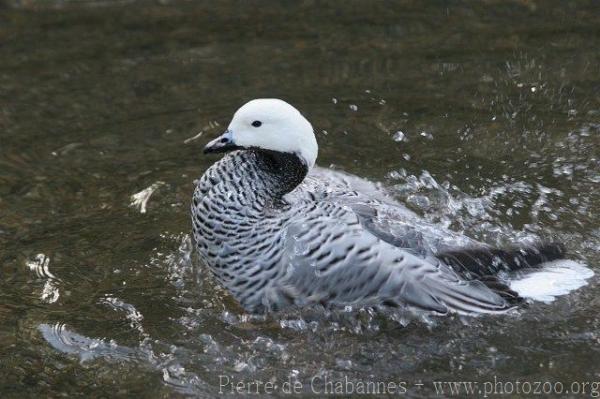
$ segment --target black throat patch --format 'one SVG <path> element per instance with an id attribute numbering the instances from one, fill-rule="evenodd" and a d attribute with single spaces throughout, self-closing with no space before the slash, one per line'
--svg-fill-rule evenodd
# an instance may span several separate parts
<path id="1" fill-rule="evenodd" d="M 303 181 L 308 172 L 308 165 L 295 153 L 280 152 L 262 149 L 253 149 L 257 156 L 262 168 L 272 176 L 273 176 L 278 183 L 278 194 L 283 195 L 291 191 Z"/>

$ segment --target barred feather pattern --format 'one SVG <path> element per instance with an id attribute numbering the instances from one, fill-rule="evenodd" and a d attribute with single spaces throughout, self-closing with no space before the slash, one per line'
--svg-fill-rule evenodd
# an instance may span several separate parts
<path id="1" fill-rule="evenodd" d="M 447 231 L 437 232 L 399 204 L 386 202 L 385 196 L 373 198 L 352 190 L 338 181 L 327 181 L 315 172 L 305 177 L 307 169 L 294 154 L 272 155 L 260 150 L 244 150 L 229 153 L 207 170 L 197 182 L 192 204 L 193 231 L 199 255 L 219 282 L 250 312 L 262 312 L 294 306 L 300 307 L 319 303 L 329 307 L 352 306 L 389 306 L 408 307 L 441 313 L 500 313 L 515 306 L 515 298 L 503 291 L 506 286 L 496 281 L 486 283 L 487 279 L 468 279 L 436 254 L 436 249 L 448 239 L 468 245 L 475 242 Z"/>

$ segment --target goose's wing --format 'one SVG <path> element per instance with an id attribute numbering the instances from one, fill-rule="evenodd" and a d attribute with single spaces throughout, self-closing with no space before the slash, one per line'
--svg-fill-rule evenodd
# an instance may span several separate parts
<path id="1" fill-rule="evenodd" d="M 356 214 L 346 208 L 327 202 L 315 203 L 299 212 L 299 216 L 287 227 L 284 235 L 285 247 L 282 263 L 286 267 L 285 275 L 276 286 L 278 299 L 282 297 L 298 305 L 313 303 L 338 306 L 351 305 L 367 306 L 380 304 L 401 306 L 408 305 L 420 309 L 442 313 L 453 311 L 464 313 L 487 313 L 504 311 L 512 306 L 508 301 L 481 282 L 463 280 L 450 268 L 438 259 L 431 256 L 418 256 L 388 243 L 364 228 Z"/>
<path id="2" fill-rule="evenodd" d="M 543 263 L 564 258 L 566 252 L 564 246 L 558 243 L 538 243 L 516 246 L 509 248 L 495 248 L 443 227 L 423 220 L 395 204 L 367 201 L 359 197 L 354 198 L 348 195 L 344 197 L 336 197 L 335 201 L 343 204 L 355 213 L 364 228 L 382 240 L 390 244 L 421 256 L 432 255 L 451 267 L 465 278 L 471 279 L 497 275 L 503 271 L 508 272 L 528 268 L 537 267 Z"/>

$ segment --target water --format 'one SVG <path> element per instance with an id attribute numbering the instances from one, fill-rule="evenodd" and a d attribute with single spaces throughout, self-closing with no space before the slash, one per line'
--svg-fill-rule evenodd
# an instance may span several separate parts
<path id="1" fill-rule="evenodd" d="M 401 315 L 352 310 L 325 315 L 316 310 L 262 318 L 246 314 L 211 279 L 190 250 L 188 209 L 193 182 L 217 158 L 200 155 L 203 144 L 223 130 L 234 110 L 248 99 L 264 96 L 282 97 L 301 109 L 315 125 L 320 146 L 319 165 L 335 167 L 384 184 L 395 196 L 428 219 L 494 244 L 544 237 L 564 241 L 571 255 L 597 270 L 600 259 L 600 85 L 600 16 L 596 2 L 520 2 L 366 4 L 361 2 L 246 3 L 26 1 L 10 0 L 0 4 L 0 346 L 0 390 L 2 397 L 136 395 L 146 397 L 215 396 L 222 383 L 255 380 L 279 384 L 273 396 L 283 396 L 282 383 L 300 384 L 305 395 L 333 380 L 405 382 L 410 397 L 436 395 L 433 381 L 559 381 L 566 384 L 598 381 L 600 290 L 597 279 L 575 293 L 550 304 L 537 303 L 510 316 L 469 318 L 452 317 L 415 321 Z"/>

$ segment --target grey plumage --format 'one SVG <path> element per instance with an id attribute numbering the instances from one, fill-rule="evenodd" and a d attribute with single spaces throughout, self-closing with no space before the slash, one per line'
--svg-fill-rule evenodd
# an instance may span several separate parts
<path id="1" fill-rule="evenodd" d="M 326 306 L 407 306 L 439 313 L 454 311 L 464 313 L 492 313 L 505 311 L 519 303 L 520 298 L 492 275 L 503 269 L 510 270 L 514 253 L 490 249 L 468 238 L 426 223 L 411 212 L 370 187 L 370 196 L 352 189 L 351 179 L 339 174 L 329 177 L 320 169 L 314 169 L 306 176 L 308 168 L 301 158 L 294 154 L 258 149 L 247 149 L 229 153 L 207 170 L 197 183 L 192 202 L 193 231 L 199 254 L 220 283 L 249 311 L 258 312 L 320 303 Z M 519 267 L 529 266 L 563 255 L 558 251 L 551 256 L 525 257 Z M 536 248 L 518 249 L 524 254 L 539 253 Z M 360 185 L 371 184 L 357 179 Z"/>

